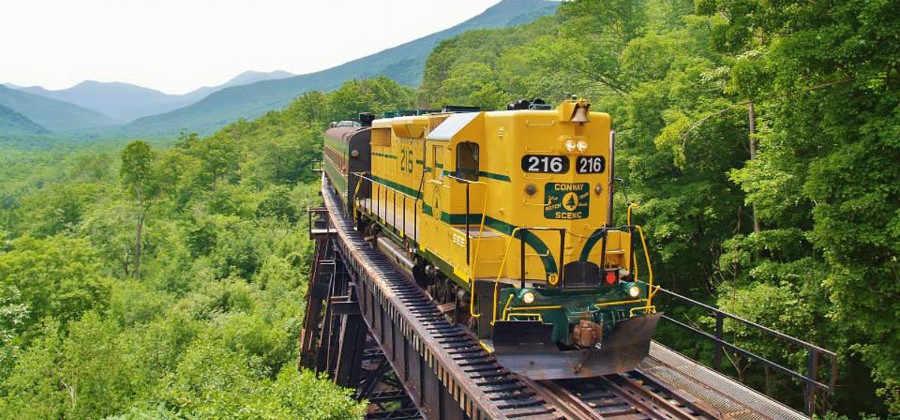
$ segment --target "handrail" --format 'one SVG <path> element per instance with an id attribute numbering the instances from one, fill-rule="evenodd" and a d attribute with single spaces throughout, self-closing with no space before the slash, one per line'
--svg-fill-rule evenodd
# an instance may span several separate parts
<path id="1" fill-rule="evenodd" d="M 422 198 L 418 195 L 415 197 L 405 193 L 396 188 L 390 186 L 373 178 L 366 176 L 367 172 L 351 172 L 351 174 L 356 176 L 363 180 L 369 181 L 370 185 L 375 184 L 385 188 L 385 198 L 389 189 L 394 195 L 393 205 L 394 219 L 394 227 L 396 230 L 396 215 L 397 211 L 396 198 L 396 194 L 403 196 L 403 208 L 402 227 L 401 231 L 404 237 L 406 236 L 406 198 L 413 200 L 414 211 L 413 212 L 413 231 L 414 241 L 418 242 L 418 229 L 416 205 Z M 358 182 L 352 201 L 356 201 L 360 186 L 363 182 Z M 356 221 L 356 208 L 354 205 L 354 221 Z M 379 193 L 378 202 L 380 207 L 381 198 Z M 386 220 L 386 214 L 387 208 L 385 208 L 385 222 Z M 380 213 L 380 208 L 375 214 Z"/>
<path id="2" fill-rule="evenodd" d="M 376 184 L 383 186 L 391 190 L 407 197 L 414 200 L 419 200 L 422 198 L 412 196 L 401 191 L 382 182 L 366 176 L 364 175 L 368 172 L 354 172 L 353 175 L 357 175 L 364 179 Z"/>
<path id="3" fill-rule="evenodd" d="M 320 218 L 315 221 L 317 222 L 322 221 L 324 222 L 324 229 L 326 234 L 333 233 L 331 228 L 330 219 L 327 215 L 328 213 L 328 209 L 324 207 L 311 207 L 307 209 L 308 232 L 311 239 L 312 238 L 314 229 L 316 225 L 313 220 L 313 214 Z M 322 218 L 322 214 L 325 214 L 326 216 Z"/>
<path id="4" fill-rule="evenodd" d="M 626 213 L 626 224 L 630 226 L 631 224 L 632 209 L 635 208 L 639 207 L 639 203 L 631 203 L 627 206 Z"/>
<path id="5" fill-rule="evenodd" d="M 492 312 L 493 312 L 491 326 L 497 321 L 497 304 L 499 296 L 499 284 L 504 272 L 505 266 L 513 240 L 516 239 L 516 234 L 521 231 L 523 232 L 520 239 L 521 248 L 520 257 L 520 275 L 521 287 L 524 287 L 525 279 L 525 260 L 526 254 L 524 251 L 526 242 L 524 232 L 533 230 L 542 231 L 558 231 L 560 234 L 559 267 L 557 275 L 558 281 L 561 287 L 564 285 L 564 277 L 563 272 L 566 228 L 538 227 L 515 227 L 509 236 L 503 258 L 495 280 L 493 298 Z M 548 250 L 547 254 L 533 254 L 539 256 L 552 256 L 552 253 Z"/>
<path id="6" fill-rule="evenodd" d="M 360 188 L 362 184 L 362 182 L 357 182 L 356 187 L 353 194 L 352 201 L 355 205 Z M 358 213 L 357 206 L 353 205 L 353 217 L 354 223 L 358 223 Z M 358 175 L 362 173 L 351 173 L 351 175 L 355 175 L 360 176 Z"/>
<path id="7" fill-rule="evenodd" d="M 758 329 L 769 334 L 785 340 L 797 345 L 812 349 L 829 356 L 836 356 L 835 352 L 823 348 L 788 335 L 733 314 L 721 310 L 712 306 L 657 286 L 658 290 L 676 298 L 680 299 L 715 313 L 721 313 L 724 317 L 732 319 L 744 324 Z"/>
<path id="8" fill-rule="evenodd" d="M 497 307 L 499 283 L 502 276 L 509 253 L 510 247 L 517 232 L 523 228 L 515 227 L 509 237 L 503 259 L 502 260 L 494 286 L 493 300 L 492 313 L 493 311 L 491 324 L 493 326 L 497 319 Z M 525 241 L 523 237 L 521 241 Z M 510 297 L 511 300 L 512 295 Z"/>
<path id="9" fill-rule="evenodd" d="M 636 224 L 635 226 L 639 233 L 645 257 L 648 273 L 649 282 L 648 285 L 648 295 L 646 311 L 649 312 L 651 305 L 651 298 L 655 295 L 654 286 L 654 280 L 651 260 L 650 260 L 647 243 L 641 226 Z M 634 281 L 639 281 L 637 275 L 637 268 L 640 264 L 634 263 L 635 273 Z"/>
<path id="10" fill-rule="evenodd" d="M 454 176 L 448 173 L 446 177 L 466 184 L 466 260 L 469 272 L 468 274 L 470 286 L 470 302 L 469 309 L 470 315 L 474 318 L 480 318 L 481 314 L 476 314 L 474 301 L 475 299 L 475 277 L 474 275 L 477 264 L 480 248 L 480 244 L 483 237 L 484 226 L 486 218 L 486 214 L 487 192 L 486 183 L 479 181 L 472 181 Z M 478 239 L 475 248 L 475 254 L 470 264 L 470 257 L 471 253 L 470 242 L 471 237 L 469 220 L 470 210 L 470 185 L 480 185 L 484 186 L 482 200 L 483 208 L 482 208 Z"/>
<path id="11" fill-rule="evenodd" d="M 760 362 L 784 374 L 794 378 L 806 385 L 807 413 L 812 415 L 814 408 L 814 397 L 816 390 L 822 390 L 828 393 L 832 392 L 836 386 L 838 366 L 836 353 L 821 347 L 788 335 L 778 331 L 687 297 L 666 289 L 656 286 L 656 290 L 711 312 L 715 318 L 715 333 L 711 334 L 672 318 L 664 315 L 663 318 L 680 327 L 695 333 L 715 343 L 715 350 L 713 366 L 716 370 L 721 370 L 721 359 L 723 348 Z M 807 372 L 805 375 L 770 360 L 762 356 L 723 340 L 724 318 L 731 319 L 769 335 L 773 336 L 805 349 L 809 352 Z M 830 369 L 827 384 L 817 381 L 820 358 L 823 354 L 829 359 Z"/>
<path id="12" fill-rule="evenodd" d="M 487 188 L 483 190 L 482 200 L 483 206 L 481 214 L 481 221 L 477 240 L 475 246 L 474 256 L 472 257 L 470 225 L 469 219 L 470 213 L 470 185 L 481 185 L 486 187 L 486 183 L 478 181 L 474 181 L 468 180 L 447 174 L 446 177 L 462 182 L 466 184 L 466 255 L 469 281 L 470 285 L 470 315 L 475 318 L 479 318 L 482 314 L 476 314 L 474 305 L 475 287 L 474 275 L 480 253 L 480 243 L 483 235 L 486 218 Z M 404 207 L 402 223 L 403 223 L 403 231 L 405 236 L 406 220 L 405 199 L 409 198 L 417 202 L 422 198 L 420 196 L 414 197 L 384 183 L 366 176 L 366 172 L 354 172 L 353 175 L 389 190 L 394 194 L 394 227 L 396 230 L 396 193 L 404 197 L 403 203 Z M 442 182 L 434 180 L 427 181 L 448 188 L 450 188 Z M 361 182 L 356 185 L 357 187 L 353 198 L 355 202 Z M 415 227 L 417 233 L 417 223 Z"/>

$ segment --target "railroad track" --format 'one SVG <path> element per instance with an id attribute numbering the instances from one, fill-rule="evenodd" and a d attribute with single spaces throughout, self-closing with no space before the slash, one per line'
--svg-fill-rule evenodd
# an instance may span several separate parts
<path id="1" fill-rule="evenodd" d="M 714 410 L 681 394 L 678 390 L 671 389 L 653 378 L 638 371 L 634 371 L 621 374 L 609 375 L 592 379 L 544 381 L 538 381 L 529 383 L 539 395 L 555 407 L 565 418 L 574 420 L 625 419 L 672 419 L 689 420 L 718 418 Z"/>

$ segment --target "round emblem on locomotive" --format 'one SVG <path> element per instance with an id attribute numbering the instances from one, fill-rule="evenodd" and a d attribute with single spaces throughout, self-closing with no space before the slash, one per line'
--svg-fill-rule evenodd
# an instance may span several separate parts
<path id="1" fill-rule="evenodd" d="M 574 211 L 578 207 L 579 201 L 578 194 L 574 192 L 570 192 L 565 194 L 562 201 L 563 208 L 568 211 Z"/>

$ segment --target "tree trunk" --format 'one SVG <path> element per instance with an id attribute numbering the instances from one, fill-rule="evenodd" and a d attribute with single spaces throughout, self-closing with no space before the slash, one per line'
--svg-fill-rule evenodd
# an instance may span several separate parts
<path id="1" fill-rule="evenodd" d="M 139 211 L 137 218 L 135 254 L 135 265 L 133 274 L 136 279 L 140 276 L 139 272 L 141 259 L 142 245 L 142 230 L 144 218 L 144 202 L 141 188 L 138 182 L 136 189 L 138 199 Z"/>
<path id="2" fill-rule="evenodd" d="M 749 140 L 750 160 L 755 159 L 757 154 L 758 140 L 756 137 L 756 126 L 754 104 L 752 100 L 749 103 Z M 752 206 L 753 230 L 754 233 L 760 233 L 761 229 L 760 223 L 757 214 L 755 202 Z"/>
<path id="3" fill-rule="evenodd" d="M 142 229 L 144 218 L 144 214 L 143 210 L 138 214 L 137 221 L 136 237 L 135 258 L 135 264 L 133 273 L 135 278 L 139 278 L 139 272 L 141 259 L 142 245 Z"/>

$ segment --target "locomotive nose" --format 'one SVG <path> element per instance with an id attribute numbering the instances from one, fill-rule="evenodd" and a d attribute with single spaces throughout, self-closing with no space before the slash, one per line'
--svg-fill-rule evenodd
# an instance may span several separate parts
<path id="1" fill-rule="evenodd" d="M 538 321 L 497 321 L 494 326 L 493 346 L 496 359 L 509 370 L 534 380 L 549 380 L 571 378 L 586 378 L 624 372 L 634 369 L 649 353 L 650 341 L 663 312 L 631 318 L 618 322 L 610 334 L 602 340 L 600 349 L 593 345 L 586 349 L 570 350 L 561 350 L 551 338 L 552 326 Z"/>

